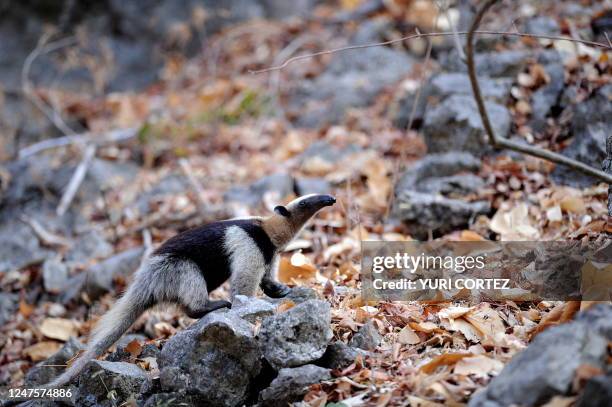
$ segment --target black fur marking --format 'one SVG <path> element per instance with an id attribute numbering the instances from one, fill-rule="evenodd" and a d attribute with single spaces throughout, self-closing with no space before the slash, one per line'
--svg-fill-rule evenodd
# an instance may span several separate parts
<path id="1" fill-rule="evenodd" d="M 274 208 L 274 212 L 282 216 L 286 217 L 290 217 L 290 213 L 285 206 L 277 206 Z"/>
<path id="2" fill-rule="evenodd" d="M 153 255 L 165 255 L 170 257 L 188 259 L 196 263 L 205 279 L 207 284 L 207 290 L 211 292 L 229 279 L 231 272 L 230 258 L 224 247 L 226 228 L 233 226 L 240 226 L 254 240 L 262 253 L 266 264 L 270 264 L 276 249 L 269 237 L 263 229 L 259 221 L 247 219 L 237 219 L 210 223 L 206 225 L 188 230 L 169 239 L 155 251 Z"/>

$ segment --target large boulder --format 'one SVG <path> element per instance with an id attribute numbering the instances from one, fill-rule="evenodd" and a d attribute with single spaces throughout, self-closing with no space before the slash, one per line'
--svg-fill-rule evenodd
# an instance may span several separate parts
<path id="1" fill-rule="evenodd" d="M 244 404 L 248 397 L 252 379 L 258 375 L 262 367 L 259 346 L 253 332 L 254 327 L 231 310 L 224 309 L 208 314 L 188 329 L 177 334 L 165 344 L 159 360 L 161 385 L 164 392 L 178 392 L 195 395 L 206 405 L 215 406 L 235 406 Z"/>
<path id="2" fill-rule="evenodd" d="M 600 169 L 602 161 L 606 158 L 606 137 L 612 133 L 612 85 L 607 85 L 597 90 L 587 101 L 574 105 L 574 114 L 572 124 L 572 131 L 573 139 L 570 145 L 563 150 L 562 154 Z M 583 187 L 600 181 L 570 168 L 558 165 L 552 175 L 555 182 L 577 187 Z"/>
<path id="3" fill-rule="evenodd" d="M 565 395 L 570 391 L 577 369 L 583 364 L 605 371 L 608 355 L 608 345 L 612 338 L 612 306 L 608 304 L 600 304 L 581 314 L 573 322 L 550 328 L 539 334 L 527 348 L 511 360 L 497 377 L 493 379 L 485 389 L 475 394 L 469 403 L 469 407 L 497 407 L 513 405 L 530 406 L 542 405 L 555 395 Z"/>
<path id="4" fill-rule="evenodd" d="M 418 90 L 416 89 L 407 92 L 400 98 L 394 120 L 394 123 L 397 127 L 404 128 L 408 126 L 414 108 L 413 126 L 417 125 L 423 121 L 426 111 L 442 101 L 446 98 L 454 94 L 459 95 L 472 96 L 472 89 L 467 73 L 455 72 L 448 73 L 444 72 L 433 75 L 423 87 L 418 102 L 416 98 Z M 510 95 L 510 91 L 512 83 L 512 79 L 508 78 L 499 78 L 479 77 L 479 82 L 482 94 L 485 100 L 489 100 L 497 103 L 504 104 Z M 415 101 L 418 105 L 414 107 Z"/>
<path id="5" fill-rule="evenodd" d="M 435 107 L 426 112 L 423 129 L 426 144 L 430 153 L 438 153 L 452 151 L 466 151 L 480 156 L 491 150 L 488 143 L 488 137 L 483 128 L 481 119 L 475 102 L 472 96 L 462 95 L 452 95 Z M 511 119 L 509 111 L 502 105 L 492 102 L 484 102 L 495 132 L 498 137 L 507 137 L 510 130 Z"/>
<path id="6" fill-rule="evenodd" d="M 289 96 L 288 113 L 298 126 L 309 127 L 319 127 L 340 122 L 348 109 L 368 106 L 384 88 L 394 84 L 410 72 L 414 60 L 404 52 L 385 47 L 374 47 L 363 49 L 343 52 L 335 55 L 330 62 L 325 71 L 312 80 L 301 81 L 296 89 L 292 89 Z M 385 29 L 387 21 L 381 20 L 367 23 L 362 26 L 351 40 L 352 44 L 375 41 Z"/>
<path id="7" fill-rule="evenodd" d="M 319 300 L 308 300 L 291 308 L 286 311 L 263 320 L 259 334 L 259 339 L 264 357 L 276 370 L 285 367 L 295 367 L 315 361 L 323 355 L 332 336 L 332 332 L 330 327 L 331 317 L 329 303 Z"/>
<path id="8" fill-rule="evenodd" d="M 485 183 L 476 173 L 480 167 L 480 160 L 468 153 L 462 152 L 450 152 L 442 154 L 430 154 L 415 163 L 402 174 L 395 187 L 396 198 L 394 203 L 393 216 L 408 226 L 411 234 L 418 238 L 426 238 L 430 232 L 442 234 L 452 231 L 459 227 L 465 227 L 477 214 L 485 214 L 491 209 L 488 201 L 475 201 L 471 202 L 464 199 L 467 194 L 471 194 L 484 187 Z"/>

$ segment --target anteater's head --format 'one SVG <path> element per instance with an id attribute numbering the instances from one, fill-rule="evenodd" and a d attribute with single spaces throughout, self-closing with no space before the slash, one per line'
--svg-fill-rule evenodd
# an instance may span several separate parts
<path id="1" fill-rule="evenodd" d="M 336 200 L 333 196 L 324 194 L 311 194 L 299 197 L 284 206 L 276 206 L 274 209 L 275 215 L 268 219 L 265 226 L 272 239 L 278 247 L 286 244 L 294 237 L 295 237 L 310 218 L 323 208 L 334 204 Z"/>

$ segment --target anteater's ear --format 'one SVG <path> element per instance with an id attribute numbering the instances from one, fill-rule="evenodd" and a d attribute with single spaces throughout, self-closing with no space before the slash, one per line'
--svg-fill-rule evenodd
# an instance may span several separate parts
<path id="1" fill-rule="evenodd" d="M 277 206 L 274 208 L 274 212 L 280 215 L 285 217 L 289 217 L 290 215 L 290 213 L 285 206 Z"/>

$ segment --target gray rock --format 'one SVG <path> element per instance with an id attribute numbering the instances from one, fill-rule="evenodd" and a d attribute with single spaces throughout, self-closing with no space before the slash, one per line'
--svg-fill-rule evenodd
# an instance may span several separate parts
<path id="1" fill-rule="evenodd" d="M 556 50 L 511 50 L 502 52 L 496 51 L 477 53 L 475 56 L 475 65 L 478 76 L 497 78 L 506 77 L 515 78 L 519 73 L 525 69 L 529 62 L 534 60 L 543 65 L 549 64 L 553 62 L 561 62 L 562 58 Z M 442 65 L 448 71 L 467 72 L 466 66 L 454 53 L 450 53 L 448 57 L 442 59 Z"/>
<path id="2" fill-rule="evenodd" d="M 350 342 L 350 346 L 365 350 L 374 350 L 381 342 L 382 338 L 376 327 L 372 321 L 369 321 L 365 323 L 353 337 Z"/>
<path id="3" fill-rule="evenodd" d="M 559 101 L 564 89 L 565 83 L 565 72 L 564 67 L 561 61 L 556 61 L 544 66 L 546 72 L 550 78 L 550 82 L 536 90 L 532 96 L 531 102 L 532 112 L 530 122 L 532 129 L 539 132 L 545 129 L 547 116 L 549 116 L 551 110 Z"/>
<path id="4" fill-rule="evenodd" d="M 172 392 L 170 393 L 159 393 L 151 395 L 144 403 L 143 407 L 182 407 L 191 406 L 204 405 L 205 401 L 197 396 L 192 395 L 188 395 L 178 392 Z"/>
<path id="5" fill-rule="evenodd" d="M 18 270 L 29 265 L 40 263 L 50 256 L 56 254 L 51 250 L 41 246 L 37 237 L 29 226 L 17 218 L 14 218 L 0 223 L 0 272 L 7 272 L 13 270 Z"/>
<path id="6" fill-rule="evenodd" d="M 353 51 L 349 51 L 338 54 L 333 58 L 324 72 L 312 80 L 303 81 L 289 94 L 288 113 L 295 118 L 296 125 L 304 127 L 320 127 L 338 122 L 342 120 L 346 111 L 351 108 L 362 107 L 369 105 L 384 87 L 389 86 L 400 80 L 410 69 L 413 63 L 413 59 L 405 53 L 388 48 L 376 47 Z"/>
<path id="7" fill-rule="evenodd" d="M 453 199 L 438 195 L 407 190 L 397 192 L 396 200 L 393 211 L 394 215 L 408 226 L 411 235 L 418 238 L 426 238 L 430 231 L 441 234 L 447 233 L 469 224 L 470 220 L 479 214 L 487 214 L 491 208 L 487 201 L 466 202 L 459 199 Z"/>
<path id="8" fill-rule="evenodd" d="M 96 298 L 112 289 L 114 280 L 119 277 L 126 278 L 137 269 L 140 263 L 144 249 L 142 246 L 137 248 L 129 249 L 114 255 L 90 267 L 83 272 L 74 276 L 69 279 L 68 289 L 64 291 L 61 297 L 61 302 L 66 303 L 79 297 L 82 292 L 86 292 L 90 298 Z"/>
<path id="9" fill-rule="evenodd" d="M 79 383 L 77 399 L 77 405 L 86 405 L 99 402 L 105 405 L 109 405 L 125 402 L 131 399 L 136 400 L 140 392 L 141 387 L 147 385 L 150 380 L 146 372 L 134 364 L 122 362 L 112 362 L 97 360 L 93 360 L 88 363 L 83 371 L 79 376 Z M 111 402 L 109 393 L 112 389 L 114 402 Z"/>
<path id="10" fill-rule="evenodd" d="M 604 407 L 612 405 L 612 374 L 602 375 L 593 377 L 588 379 L 580 396 L 576 403 L 576 407 Z"/>
<path id="11" fill-rule="evenodd" d="M 564 395 L 570 390 L 577 368 L 584 363 L 601 369 L 605 369 L 607 356 L 607 345 L 612 338 L 612 307 L 608 304 L 601 304 L 583 313 L 573 322 L 550 328 L 537 336 L 529 346 L 510 361 L 498 376 L 491 381 L 487 388 L 475 395 L 470 401 L 469 407 L 485 406 L 490 407 L 514 405 L 531 406 L 543 404 L 555 395 Z"/>
<path id="12" fill-rule="evenodd" d="M 258 320 L 262 320 L 265 318 L 273 315 L 275 311 L 275 306 L 264 300 L 257 298 L 251 298 L 241 295 L 237 295 L 232 304 L 232 312 L 235 313 L 243 319 L 251 323 L 254 323 Z"/>
<path id="13" fill-rule="evenodd" d="M 413 124 L 418 126 L 423 120 L 427 109 L 454 94 L 472 96 L 472 90 L 467 73 L 452 72 L 450 73 L 440 73 L 433 76 L 424 86 L 421 92 L 414 115 L 414 120 Z M 509 96 L 512 83 L 512 79 L 506 78 L 497 78 L 479 77 L 479 82 L 483 96 L 486 100 L 490 100 L 504 105 Z M 395 116 L 394 123 L 397 127 L 404 128 L 408 126 L 416 98 L 416 91 L 408 93 L 399 99 L 397 112 Z"/>
<path id="14" fill-rule="evenodd" d="M 396 186 L 397 190 L 409 189 L 424 192 L 436 193 L 441 192 L 439 187 L 432 186 L 431 182 L 436 179 L 443 179 L 454 176 L 460 173 L 469 173 L 479 171 L 481 164 L 481 160 L 468 153 L 462 152 L 454 151 L 441 154 L 428 154 L 420 160 L 415 163 L 407 170 L 402 175 Z"/>
<path id="15" fill-rule="evenodd" d="M 308 300 L 284 312 L 265 319 L 262 324 L 259 334 L 259 342 L 266 360 L 277 370 L 284 367 L 295 367 L 315 361 L 323 355 L 328 344 L 332 337 L 332 332 L 330 327 L 331 317 L 329 303 L 319 300 Z"/>
<path id="16" fill-rule="evenodd" d="M 161 387 L 165 392 L 184 392 L 190 395 L 196 395 L 208 405 L 217 406 L 234 406 L 243 404 L 247 399 L 251 379 L 257 376 L 261 368 L 261 354 L 256 340 L 253 334 L 253 327 L 230 310 L 224 309 L 210 313 L 188 329 L 177 334 L 166 343 L 159 358 Z"/>
<path id="17" fill-rule="evenodd" d="M 269 192 L 276 193 L 280 201 L 287 196 L 292 194 L 294 190 L 294 183 L 293 179 L 290 175 L 283 173 L 277 173 L 261 178 L 249 186 L 233 187 L 228 190 L 224 195 L 224 200 L 232 202 L 237 202 L 251 206 L 256 206 L 261 203 L 265 194 Z"/>
<path id="18" fill-rule="evenodd" d="M 456 150 L 470 152 L 476 155 L 480 156 L 491 150 L 488 144 L 487 137 L 483 129 L 481 119 L 473 97 L 461 95 L 453 95 L 426 113 L 423 130 L 428 151 L 432 153 L 445 152 Z M 508 111 L 504 106 L 491 102 L 485 102 L 486 107 L 494 130 L 499 137 L 507 137 L 510 130 L 511 119 Z"/>
<path id="19" fill-rule="evenodd" d="M 477 191 L 484 186 L 484 180 L 472 173 L 479 169 L 481 164 L 479 159 L 468 153 L 454 151 L 442 154 L 430 154 L 418 161 L 402 174 L 395 188 L 396 198 L 392 215 L 409 226 L 411 235 L 420 238 L 426 238 L 429 232 L 444 233 L 451 231 L 455 228 L 467 225 L 475 215 L 488 212 L 489 204 L 483 201 L 467 202 L 461 199 L 463 195 Z"/>
<path id="20" fill-rule="evenodd" d="M 178 194 L 182 194 L 190 188 L 187 180 L 185 176 L 181 174 L 171 174 L 164 177 L 156 184 L 141 194 L 139 196 L 135 203 L 135 206 L 140 213 L 143 214 L 149 213 L 151 209 L 151 205 L 153 202 L 162 200 L 167 197 Z"/>
<path id="21" fill-rule="evenodd" d="M 342 342 L 339 341 L 329 344 L 322 358 L 315 363 L 320 366 L 332 369 L 344 369 L 354 363 L 360 351 Z"/>
<path id="22" fill-rule="evenodd" d="M 612 85 L 607 85 L 597 90 L 587 101 L 575 105 L 572 126 L 573 139 L 570 145 L 563 150 L 562 154 L 600 169 L 602 161 L 606 158 L 606 138 L 612 131 Z M 576 187 L 584 187 L 600 181 L 563 166 L 558 165 L 552 175 L 555 182 Z"/>
<path id="23" fill-rule="evenodd" d="M 271 407 L 290 405 L 291 402 L 297 401 L 306 394 L 309 386 L 322 381 L 332 379 L 329 370 L 324 368 L 313 365 L 304 365 L 304 366 L 293 368 L 282 368 L 279 372 L 278 376 L 273 380 L 269 387 L 263 390 L 260 395 L 261 405 Z"/>
<path id="24" fill-rule="evenodd" d="M 561 32 L 560 27 L 556 20 L 550 17 L 546 16 L 537 16 L 530 19 L 526 21 L 525 26 L 525 32 L 528 33 L 538 35 L 559 35 Z"/>
<path id="25" fill-rule="evenodd" d="M 42 268 L 43 280 L 43 284 L 46 291 L 53 294 L 57 294 L 64 291 L 67 287 L 69 279 L 69 271 L 67 266 L 58 259 L 48 259 L 43 264 Z"/>
<path id="26" fill-rule="evenodd" d="M 4 292 L 0 292 L 0 325 L 4 325 L 8 320 L 12 319 L 14 311 L 17 309 L 19 298 L 18 294 Z"/>
<path id="27" fill-rule="evenodd" d="M 65 370 L 64 365 L 77 354 L 77 352 L 84 349 L 84 346 L 77 340 L 71 337 L 58 351 L 46 360 L 39 363 L 35 366 L 29 369 L 25 377 L 25 381 L 26 385 L 30 386 L 46 384 Z"/>
<path id="28" fill-rule="evenodd" d="M 79 235 L 74 238 L 72 247 L 69 250 L 64 257 L 64 260 L 69 263 L 76 264 L 84 263 L 94 259 L 98 259 L 107 257 L 113 254 L 114 250 L 113 246 L 102 237 L 102 231 L 90 229 L 84 233 Z"/>
<path id="29" fill-rule="evenodd" d="M 303 177 L 295 179 L 295 189 L 298 196 L 310 194 L 329 194 L 331 191 L 331 186 L 329 182 L 322 178 L 316 178 Z"/>
<path id="30" fill-rule="evenodd" d="M 331 163 L 335 163 L 352 155 L 360 152 L 363 150 L 358 145 L 352 144 L 342 147 L 335 146 L 325 141 L 317 141 L 313 143 L 304 151 L 298 156 L 297 161 L 301 164 L 303 164 L 309 160 L 314 159 L 319 159 Z"/>

